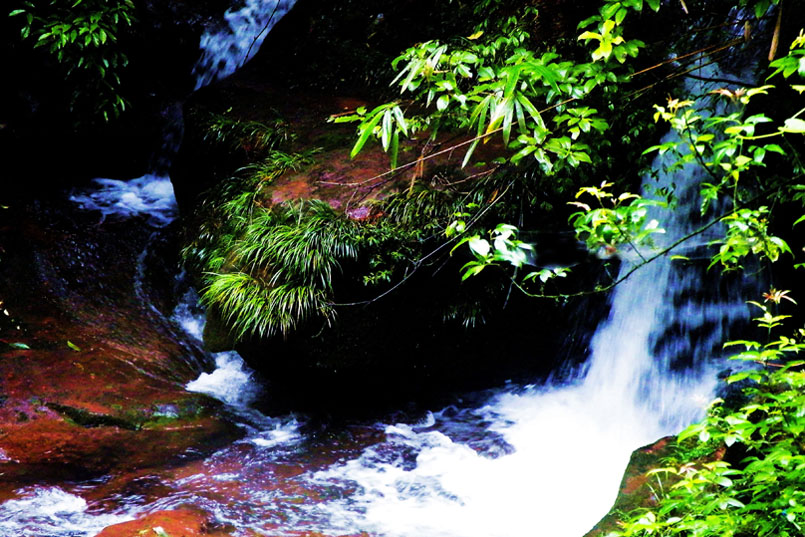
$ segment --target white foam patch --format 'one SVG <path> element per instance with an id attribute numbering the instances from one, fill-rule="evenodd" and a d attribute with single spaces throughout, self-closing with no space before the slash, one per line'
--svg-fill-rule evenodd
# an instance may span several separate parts
<path id="1" fill-rule="evenodd" d="M 255 399 L 259 391 L 253 381 L 253 372 L 235 351 L 212 354 L 215 360 L 216 368 L 210 373 L 202 372 L 198 378 L 185 385 L 186 389 L 190 391 L 207 394 L 235 407 L 245 408 Z M 204 311 L 199 305 L 198 295 L 191 288 L 182 298 L 173 313 L 172 318 L 186 333 L 200 344 L 203 344 L 203 332 L 206 321 Z"/>
<path id="2" fill-rule="evenodd" d="M 0 535 L 11 537 L 92 537 L 108 526 L 132 520 L 134 516 L 107 514 L 90 514 L 85 500 L 55 487 L 47 488 L 34 487 L 23 491 L 23 497 L 19 499 L 9 500 L 0 505 Z"/>
<path id="3" fill-rule="evenodd" d="M 186 385 L 186 389 L 190 391 L 207 394 L 233 406 L 240 407 L 248 406 L 255 398 L 256 392 L 252 385 L 252 373 L 238 354 L 234 352 L 215 353 L 216 368 L 210 373 L 202 373 L 197 379 L 190 382 Z"/>
<path id="4" fill-rule="evenodd" d="M 98 188 L 74 193 L 70 196 L 70 200 L 79 204 L 82 209 L 100 211 L 103 219 L 110 215 L 116 215 L 126 218 L 137 216 L 147 216 L 150 224 L 159 227 L 165 226 L 177 217 L 177 208 L 173 187 L 169 178 L 150 174 L 130 180 L 122 180 L 103 178 L 97 178 L 92 181 Z"/>
<path id="5" fill-rule="evenodd" d="M 281 445 L 286 445 L 301 440 L 302 436 L 299 431 L 299 423 L 294 419 L 283 423 L 278 421 L 272 429 L 264 429 L 255 435 L 247 439 L 247 441 L 257 446 L 265 448 L 269 448 Z"/>
<path id="6" fill-rule="evenodd" d="M 605 399 L 591 400 L 592 394 L 580 385 L 546 392 L 534 390 L 500 396 L 475 412 L 491 424 L 490 430 L 500 434 L 513 453 L 496 457 L 474 450 L 467 444 L 450 438 L 450 431 L 425 430 L 430 420 L 416 426 L 397 424 L 386 427 L 387 442 L 368 449 L 358 458 L 319 473 L 313 478 L 320 483 L 347 487 L 357 485 L 358 491 L 349 500 L 328 504 L 334 527 L 342 530 L 355 529 L 398 537 L 520 537 L 528 528 L 536 534 L 557 537 L 577 537 L 587 532 L 611 506 L 615 499 L 619 480 L 634 448 L 657 438 L 659 433 L 647 417 L 623 408 Z"/>

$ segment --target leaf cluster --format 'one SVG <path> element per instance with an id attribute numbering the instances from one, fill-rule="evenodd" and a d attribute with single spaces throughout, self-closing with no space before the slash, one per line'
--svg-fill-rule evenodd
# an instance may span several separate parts
<path id="1" fill-rule="evenodd" d="M 771 83 L 756 87 L 731 89 L 721 88 L 710 92 L 726 102 L 714 110 L 706 110 L 704 103 L 711 95 L 691 99 L 669 98 L 667 105 L 655 105 L 655 121 L 667 121 L 680 135 L 678 139 L 650 147 L 645 154 L 672 152 L 673 158 L 666 172 L 675 172 L 690 164 L 698 165 L 707 172 L 707 178 L 700 186 L 700 211 L 703 216 L 718 207 L 717 218 L 724 223 L 724 236 L 709 243 L 717 248 L 710 266 L 719 266 L 724 270 L 733 270 L 741 267 L 742 260 L 751 253 L 774 262 L 783 254 L 792 254 L 786 241 L 771 233 L 772 203 L 802 200 L 797 194 L 802 187 L 801 142 L 805 129 L 805 122 L 799 118 L 805 111 L 805 107 L 776 122 L 762 111 L 751 113 L 761 101 L 765 104 L 789 87 L 801 93 L 805 87 L 786 82 L 779 88 Z M 767 81 L 782 73 L 786 79 L 797 71 L 789 68 L 793 60 L 798 66 L 805 50 L 805 37 L 801 34 L 791 45 L 789 54 L 771 63 L 772 72 Z M 786 175 L 767 171 L 771 162 Z M 804 221 L 805 217 L 800 217 L 793 225 Z"/>
<path id="2" fill-rule="evenodd" d="M 750 383 L 744 390 L 747 402 L 736 409 L 727 408 L 720 399 L 713 404 L 706 419 L 687 428 L 678 437 L 680 444 L 686 446 L 681 463 L 651 471 L 669 482 L 654 508 L 637 510 L 622 522 L 622 530 L 611 534 L 621 536 L 744 536 L 802 536 L 805 519 L 805 444 L 802 437 L 805 432 L 805 363 L 797 357 L 805 348 L 805 329 L 799 329 L 793 337 L 781 336 L 765 344 L 752 341 L 734 341 L 724 345 L 744 347 L 733 359 L 756 365 L 727 378 L 728 383 Z M 765 304 L 753 303 L 765 311 L 759 321 L 762 326 L 774 329 L 786 315 L 775 315 Z M 766 299 L 779 303 L 782 298 L 794 302 L 785 291 L 771 291 Z M 723 460 L 713 455 L 727 450 Z M 702 447 L 709 456 L 701 459 Z"/>
<path id="3" fill-rule="evenodd" d="M 287 203 L 268 209 L 256 208 L 235 235 L 223 237 L 225 256 L 213 257 L 208 264 L 201 296 L 202 302 L 219 313 L 236 339 L 252 336 L 266 337 L 279 334 L 286 335 L 303 322 L 318 317 L 330 322 L 334 314 L 331 297 L 333 280 L 343 260 L 356 258 L 357 252 L 354 234 L 354 224 L 335 212 L 324 202 L 314 200 Z"/>
<path id="4" fill-rule="evenodd" d="M 264 160 L 241 170 L 242 175 L 225 182 L 209 195 L 201 210 L 204 215 L 203 222 L 195 238 L 183 250 L 184 262 L 196 272 L 202 274 L 201 300 L 209 307 L 215 309 L 230 328 L 234 337 L 241 339 L 254 335 L 263 337 L 279 334 L 287 334 L 302 322 L 317 317 L 330 321 L 334 313 L 331 304 L 332 282 L 339 270 L 341 261 L 356 258 L 355 224 L 319 200 L 283 204 L 267 208 L 261 206 L 259 194 L 262 187 L 284 171 L 300 168 L 310 163 L 311 154 L 290 154 L 272 150 Z"/>
<path id="5" fill-rule="evenodd" d="M 133 25 L 135 6 L 131 0 L 74 0 L 67 2 L 60 0 L 51 0 L 42 2 L 24 1 L 20 8 L 12 10 L 8 15 L 22 21 L 20 35 L 23 40 L 34 42 L 32 47 L 43 49 L 64 68 L 66 76 L 75 88 L 71 97 L 71 106 L 75 112 L 86 107 L 94 115 L 107 121 L 118 116 L 126 110 L 128 103 L 122 94 L 122 85 L 120 74 L 128 64 L 128 58 L 119 45 L 120 34 Z"/>
<path id="6" fill-rule="evenodd" d="M 278 119 L 268 122 L 262 121 L 234 119 L 224 114 L 211 114 L 209 118 L 205 123 L 206 129 L 204 135 L 204 140 L 218 144 L 222 144 L 232 149 L 242 150 L 249 154 L 261 155 L 272 149 L 276 149 L 291 141 L 293 137 L 288 125 L 284 120 Z"/>
<path id="7" fill-rule="evenodd" d="M 351 154 L 355 156 L 370 139 L 378 138 L 391 156 L 392 167 L 396 166 L 400 137 L 427 130 L 433 138 L 444 128 L 469 132 L 473 137 L 463 160 L 467 165 L 479 143 L 499 133 L 504 144 L 511 152 L 509 160 L 514 164 L 526 157 L 534 158 L 548 175 L 592 161 L 590 146 L 579 141 L 580 135 L 602 134 L 610 127 L 597 109 L 589 106 L 569 107 L 568 103 L 583 99 L 602 86 L 611 89 L 626 78 L 608 61 L 612 58 L 618 65 L 637 54 L 643 42 L 623 39 L 621 27 L 623 16 L 615 20 L 598 16 L 584 22 L 585 27 L 597 24 L 598 33 L 588 30 L 580 35 L 579 40 L 599 42 L 590 62 L 580 62 L 564 59 L 553 48 L 539 51 L 526 47 L 530 36 L 519 21 L 534 16 L 534 8 L 526 5 L 520 15 L 511 17 L 502 25 L 510 30 L 490 33 L 488 27 L 480 24 L 472 35 L 446 42 L 431 40 L 409 48 L 391 63 L 397 74 L 390 84 L 398 87 L 402 99 L 379 105 L 370 111 L 362 107 L 353 114 L 332 118 L 338 122 L 358 122 L 358 137 Z M 633 2 L 625 2 L 621 9 L 634 8 Z"/>

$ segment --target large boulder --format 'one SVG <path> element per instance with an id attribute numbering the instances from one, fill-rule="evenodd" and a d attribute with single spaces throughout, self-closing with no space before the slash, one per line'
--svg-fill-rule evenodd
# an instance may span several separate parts
<path id="1" fill-rule="evenodd" d="M 244 167 L 260 164 L 262 158 L 254 132 L 266 126 L 293 133 L 283 149 L 298 152 L 319 148 L 309 165 L 260 182 L 255 211 L 300 199 L 322 200 L 352 220 L 369 224 L 384 218 L 383 200 L 398 193 L 415 193 L 415 185 L 433 189 L 444 183 L 462 184 L 487 173 L 494 158 L 501 155 L 504 148 L 496 141 L 479 145 L 474 160 L 484 164 L 461 167 L 467 137 L 444 131 L 434 143 L 424 136 L 400 143 L 400 163 L 411 165 L 389 174 L 389 157 L 373 142 L 352 160 L 349 155 L 355 140 L 355 125 L 326 123 L 329 115 L 349 113 L 362 106 L 370 108 L 388 96 L 389 62 L 399 51 L 419 40 L 464 32 L 469 21 L 447 16 L 450 6 L 414 0 L 403 2 L 370 2 L 356 0 L 339 5 L 313 0 L 302 0 L 273 28 L 256 57 L 234 76 L 196 92 L 185 104 L 185 137 L 171 173 L 184 221 L 187 242 L 192 242 L 223 219 L 207 212 L 212 190 L 233 182 Z M 569 356 L 584 357 L 586 328 L 561 339 L 557 326 L 566 325 L 572 309 L 551 301 L 533 302 L 515 290 L 503 272 L 488 271 L 484 277 L 461 283 L 459 269 L 470 257 L 464 248 L 452 256 L 438 236 L 422 242 L 422 256 L 431 248 L 437 250 L 411 274 L 396 274 L 388 286 L 366 287 L 360 282 L 369 260 L 362 258 L 345 264 L 334 285 L 335 320 L 329 325 L 314 319 L 285 334 L 264 338 L 233 338 L 225 318 L 213 309 L 204 337 L 211 350 L 221 351 L 234 345 L 247 361 L 266 375 L 274 402 L 283 406 L 332 409 L 340 405 L 361 408 L 402 399 L 420 399 L 454 390 L 483 388 L 510 379 L 533 379 L 566 364 Z M 558 233 L 572 263 L 584 258 L 570 233 Z M 603 296 L 589 301 L 585 319 L 600 314 Z M 565 217 L 541 216 L 549 229 L 557 230 Z M 451 22 L 445 27 L 433 27 L 445 19 Z M 192 275 L 201 281 L 201 270 Z M 443 150 L 460 143 L 457 150 Z"/>
<path id="2" fill-rule="evenodd" d="M 4 209 L 0 226 L 3 277 L 0 283 L 0 468 L 6 486 L 14 488 L 25 482 L 40 482 L 63 478 L 85 478 L 121 468 L 140 468 L 163 464 L 192 447 L 210 449 L 241 434 L 218 414 L 220 403 L 204 395 L 187 392 L 183 386 L 210 365 L 202 352 L 192 344 L 158 307 L 169 308 L 170 278 L 164 274 L 174 266 L 161 267 L 142 252 L 147 248 L 158 249 L 153 229 L 130 222 L 99 222 L 97 213 L 73 213 L 61 202 L 41 201 L 35 207 Z M 150 293 L 152 277 L 168 286 L 165 293 Z"/>

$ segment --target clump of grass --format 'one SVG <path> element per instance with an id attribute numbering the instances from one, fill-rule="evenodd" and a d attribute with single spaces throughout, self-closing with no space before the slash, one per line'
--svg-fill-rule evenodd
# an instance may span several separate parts
<path id="1" fill-rule="evenodd" d="M 220 315 L 235 339 L 286 335 L 306 321 L 316 318 L 331 322 L 334 316 L 332 301 L 333 283 L 343 260 L 357 258 L 359 238 L 355 223 L 320 200 L 289 202 L 267 208 L 259 205 L 259 193 L 262 185 L 286 171 L 300 169 L 311 162 L 311 152 L 293 155 L 272 150 L 264 160 L 240 170 L 242 175 L 225 182 L 207 197 L 202 224 L 196 237 L 183 251 L 186 264 L 202 275 L 201 301 Z"/>
<path id="2" fill-rule="evenodd" d="M 357 258 L 357 240 L 354 223 L 335 211 L 325 202 L 316 199 L 282 204 L 269 209 L 257 208 L 239 236 L 227 245 L 227 255 L 217 270 L 205 274 L 205 286 L 200 297 L 206 306 L 216 309 L 235 337 L 287 335 L 301 323 L 315 317 L 331 322 L 334 316 L 332 304 L 333 281 L 342 260 Z"/>
<path id="3" fill-rule="evenodd" d="M 221 114 L 211 114 L 207 124 L 207 128 L 204 136 L 205 140 L 218 144 L 224 145 L 233 149 L 242 149 L 250 153 L 257 153 L 277 148 L 291 140 L 293 136 L 286 121 L 279 119 L 265 121 L 241 120 L 228 117 Z"/>

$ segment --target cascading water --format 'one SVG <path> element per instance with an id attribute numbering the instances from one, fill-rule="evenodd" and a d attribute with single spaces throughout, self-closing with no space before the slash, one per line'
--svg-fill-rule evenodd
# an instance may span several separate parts
<path id="1" fill-rule="evenodd" d="M 331 503 L 333 518 L 344 528 L 356 528 L 388 536 L 518 536 L 523 534 L 577 537 L 588 531 L 613 504 L 622 474 L 632 450 L 681 429 L 701 416 L 714 391 L 720 348 L 732 323 L 747 316 L 746 296 L 716 296 L 705 291 L 707 276 L 700 266 L 673 265 L 671 254 L 689 254 L 698 248 L 682 245 L 640 268 L 614 290 L 609 317 L 596 331 L 586 371 L 564 386 L 531 387 L 498 395 L 473 413 L 478 423 L 492 423 L 488 430 L 501 436 L 511 453 L 500 456 L 471 448 L 429 423 L 422 426 L 391 425 L 386 428 L 389 446 L 372 447 L 358 458 L 318 473 L 315 480 L 355 487 L 358 492 L 343 501 Z M 675 183 L 679 206 L 662 217 L 669 233 L 655 245 L 659 249 L 692 232 L 698 210 L 696 189 L 701 180 L 700 171 L 690 166 L 672 176 L 662 177 L 660 187 Z M 635 252 L 623 252 L 621 276 L 643 258 Z M 699 82 L 691 82 L 686 89 L 690 94 L 707 91 Z M 699 234 L 695 242 L 705 244 L 709 237 Z M 654 169 L 664 169 L 662 158 L 658 158 Z M 677 136 L 669 132 L 663 143 Z M 715 80 L 719 73 L 706 73 Z"/>
<path id="2" fill-rule="evenodd" d="M 240 356 L 235 351 L 229 351 L 214 354 L 216 369 L 210 373 L 203 373 L 195 380 L 186 385 L 187 390 L 207 394 L 217 398 L 230 405 L 237 407 L 247 407 L 258 394 L 258 389 L 252 381 L 252 373 L 247 367 Z M 201 345 L 205 320 L 204 313 L 197 305 L 199 301 L 198 297 L 193 290 L 189 290 L 177 306 L 173 315 L 174 320 L 183 330 Z"/>
<path id="3" fill-rule="evenodd" d="M 202 56 L 193 70 L 196 77 L 196 89 L 206 86 L 211 82 L 231 75 L 256 54 L 265 38 L 277 22 L 292 8 L 296 0 L 245 0 L 245 5 L 239 9 L 229 9 L 224 15 L 226 26 L 206 32 L 201 39 Z"/>
<path id="4" fill-rule="evenodd" d="M 217 369 L 188 384 L 188 389 L 206 393 L 225 401 L 246 432 L 245 438 L 199 461 L 159 470 L 147 478 L 160 485 L 142 494 L 110 498 L 92 508 L 78 496 L 96 484 L 79 485 L 69 490 L 39 487 L 18 491 L 19 498 L 0 505 L 0 534 L 16 536 L 59 537 L 92 536 L 103 526 L 152 511 L 192 504 L 243 531 L 295 534 L 313 531 L 334 535 L 364 531 L 388 537 L 498 537 L 526 535 L 580 537 L 611 507 L 628 457 L 635 448 L 680 429 L 700 415 L 712 393 L 717 366 L 702 362 L 723 339 L 733 318 L 747 315 L 742 300 L 703 296 L 700 270 L 673 265 L 668 254 L 641 268 L 614 290 L 609 318 L 596 330 L 587 367 L 565 385 L 511 386 L 479 399 L 428 414 L 417 423 L 345 424 L 332 441 L 307 432 L 297 416 L 267 417 L 247 407 L 253 399 L 251 374 L 234 353 L 216 355 Z M 260 46 L 260 34 L 290 8 L 291 2 L 248 2 L 240 15 L 226 17 L 233 31 L 212 32 L 203 40 L 204 56 L 196 70 L 200 86 L 216 78 L 216 69 L 233 69 Z M 175 202 L 163 179 L 156 175 L 127 182 L 100 179 L 101 191 L 74 195 L 74 200 L 89 208 L 124 217 L 144 213 L 155 227 L 167 224 L 175 215 Z M 677 183 L 681 208 L 663 215 L 665 228 L 681 235 L 691 230 L 687 221 L 696 198 L 684 190 L 699 181 L 692 169 L 667 180 Z M 199 338 L 203 321 L 194 309 L 195 296 L 189 295 L 172 316 L 191 336 Z M 236 37 L 242 18 L 250 18 L 251 35 L 239 37 L 239 44 L 212 45 L 225 36 Z M 628 270 L 633 256 L 625 252 L 621 271 Z M 221 62 L 212 51 L 223 51 L 232 57 Z"/>
<path id="5" fill-rule="evenodd" d="M 114 514 L 92 513 L 88 512 L 88 504 L 84 499 L 55 487 L 31 487 L 20 491 L 21 499 L 4 501 L 0 506 L 0 535 L 11 537 L 65 537 L 93 535 L 110 525 L 130 520 L 129 516 Z"/>

